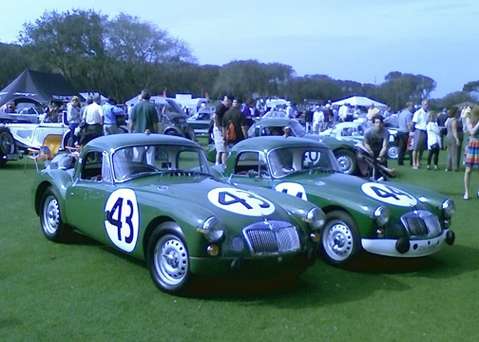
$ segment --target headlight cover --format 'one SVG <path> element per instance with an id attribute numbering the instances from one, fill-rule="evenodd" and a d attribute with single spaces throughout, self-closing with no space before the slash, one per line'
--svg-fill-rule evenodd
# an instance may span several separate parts
<path id="1" fill-rule="evenodd" d="M 324 213 L 321 209 L 317 208 L 312 208 L 314 209 L 309 210 L 305 217 L 305 221 L 310 224 L 313 229 L 320 229 L 325 223 L 325 218 L 326 218 Z"/>
<path id="2" fill-rule="evenodd" d="M 445 216 L 445 217 L 450 218 L 455 212 L 455 204 L 453 200 L 449 199 L 446 199 L 442 204 L 442 209 Z"/>
<path id="3" fill-rule="evenodd" d="M 205 236 L 208 241 L 213 242 L 217 242 L 221 240 L 224 236 L 224 227 L 216 217 L 212 216 L 208 218 L 203 222 L 203 224 L 196 230 L 201 233 Z"/>
<path id="4" fill-rule="evenodd" d="M 381 226 L 383 226 L 387 224 L 388 223 L 390 214 L 388 209 L 382 206 L 380 206 L 376 208 L 374 212 L 374 216 L 378 225 Z"/>

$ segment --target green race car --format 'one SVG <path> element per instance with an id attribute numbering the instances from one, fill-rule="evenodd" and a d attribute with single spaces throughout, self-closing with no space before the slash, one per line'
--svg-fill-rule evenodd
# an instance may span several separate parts
<path id="1" fill-rule="evenodd" d="M 46 238 L 55 241 L 65 238 L 67 230 L 73 228 L 126 254 L 145 260 L 155 284 L 163 291 L 174 293 L 184 290 L 194 275 L 243 274 L 276 274 L 284 271 L 297 275 L 313 262 L 320 229 L 324 223 L 324 213 L 314 205 L 267 189 L 248 191 L 230 185 L 212 176 L 204 152 L 198 144 L 183 138 L 153 134 L 119 134 L 97 138 L 86 145 L 76 159 L 72 154 L 59 154 L 49 166 L 38 174 L 34 183 L 34 208 L 40 218 L 42 230 Z"/>
<path id="2" fill-rule="evenodd" d="M 321 251 L 326 260 L 333 264 L 343 264 L 348 262 L 363 250 L 375 254 L 400 257 L 418 257 L 428 255 L 438 251 L 444 243 L 453 244 L 455 234 L 449 229 L 454 209 L 453 201 L 427 189 L 388 182 L 375 182 L 337 172 L 336 160 L 330 149 L 323 144 L 306 139 L 291 137 L 259 137 L 245 140 L 237 144 L 232 149 L 224 173 L 231 183 L 247 188 L 263 187 L 289 194 L 320 206 L 326 214 L 326 223 L 321 233 Z"/>

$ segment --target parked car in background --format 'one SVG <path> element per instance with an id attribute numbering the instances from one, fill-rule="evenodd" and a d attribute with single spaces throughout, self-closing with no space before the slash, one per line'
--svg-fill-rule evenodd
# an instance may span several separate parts
<path id="1" fill-rule="evenodd" d="M 354 121 L 352 122 L 344 122 L 338 123 L 332 128 L 327 129 L 320 133 L 319 132 L 320 136 L 326 136 L 333 137 L 339 140 L 352 141 L 356 143 L 362 143 L 364 139 L 364 135 L 368 128 L 363 121 Z M 388 159 L 398 159 L 398 141 L 397 128 L 392 128 L 387 128 L 389 133 L 389 144 L 387 153 Z"/>
<path id="2" fill-rule="evenodd" d="M 186 114 L 173 99 L 156 96 L 151 98 L 151 101 L 154 102 L 158 112 L 159 118 L 159 132 L 168 135 L 180 136 L 192 140 L 196 139 L 194 131 L 187 121 L 187 116 Z"/>
<path id="3" fill-rule="evenodd" d="M 284 272 L 296 276 L 313 263 L 319 232 L 324 222 L 324 213 L 311 203 L 267 189 L 259 188 L 249 190 L 241 189 L 215 178 L 211 173 L 203 150 L 200 145 L 187 139 L 156 134 L 119 134 L 96 138 L 83 147 L 78 158 L 68 154 L 57 156 L 46 169 L 37 174 L 34 185 L 35 212 L 40 216 L 41 230 L 47 239 L 57 241 L 63 239 L 67 230 L 73 228 L 123 253 L 146 261 L 153 281 L 161 290 L 172 293 L 182 292 L 193 281 L 195 275 L 228 275 L 244 274 L 248 276 L 265 275 L 272 277 Z"/>
<path id="4" fill-rule="evenodd" d="M 260 186 L 278 191 L 310 202 L 322 208 L 326 215 L 326 223 L 321 232 L 321 248 L 323 256 L 330 264 L 345 264 L 351 261 L 362 251 L 393 257 L 418 257 L 428 255 L 439 251 L 444 243 L 453 244 L 455 236 L 450 227 L 455 208 L 453 201 L 442 195 L 423 188 L 391 182 L 375 182 L 338 172 L 333 154 L 324 144 L 310 140 L 291 137 L 261 137 L 243 140 L 233 147 L 227 161 L 224 177 L 233 184 L 241 186 Z"/>
<path id="5" fill-rule="evenodd" d="M 205 136 L 209 134 L 209 130 L 211 121 L 215 111 L 215 107 L 206 107 L 204 108 L 200 108 L 200 110 L 187 119 L 187 122 L 193 130 L 196 136 Z"/>
<path id="6" fill-rule="evenodd" d="M 355 148 L 356 142 L 351 140 L 346 140 L 338 139 L 333 136 L 323 136 L 316 134 L 307 133 L 305 129 L 296 119 L 292 119 L 279 115 L 275 115 L 274 117 L 268 118 L 269 117 L 259 119 L 252 125 L 248 131 L 248 137 L 268 136 L 283 135 L 285 127 L 289 127 L 292 136 L 298 137 L 302 137 L 323 143 L 332 150 L 338 162 L 340 171 L 347 174 L 356 174 L 358 170 L 357 161 L 357 157 Z"/>

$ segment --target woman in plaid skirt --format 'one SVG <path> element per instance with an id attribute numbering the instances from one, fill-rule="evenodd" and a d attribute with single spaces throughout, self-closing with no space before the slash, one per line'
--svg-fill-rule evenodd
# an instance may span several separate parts
<path id="1" fill-rule="evenodd" d="M 466 126 L 465 128 L 469 134 L 469 140 L 466 152 L 465 165 L 466 165 L 464 179 L 464 184 L 465 188 L 464 199 L 467 200 L 470 198 L 470 194 L 469 190 L 470 184 L 470 175 L 473 168 L 479 168 L 479 106 L 475 105 L 473 108 L 470 115 L 466 120 Z"/>

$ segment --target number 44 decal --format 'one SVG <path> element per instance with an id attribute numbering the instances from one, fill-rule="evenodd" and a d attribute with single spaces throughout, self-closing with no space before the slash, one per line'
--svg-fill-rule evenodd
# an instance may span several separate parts
<path id="1" fill-rule="evenodd" d="M 138 206 L 135 192 L 130 189 L 119 189 L 112 193 L 108 199 L 105 208 L 105 228 L 109 238 L 115 246 L 127 252 L 131 252 L 135 247 L 138 235 L 139 225 L 139 221 Z"/>

